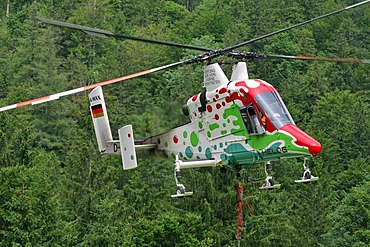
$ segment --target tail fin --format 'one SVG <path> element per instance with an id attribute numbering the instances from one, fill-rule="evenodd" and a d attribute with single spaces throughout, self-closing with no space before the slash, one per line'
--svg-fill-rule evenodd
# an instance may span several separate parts
<path id="1" fill-rule="evenodd" d="M 100 152 L 106 154 L 121 154 L 122 158 L 123 168 L 125 170 L 136 168 L 137 164 L 135 148 L 132 126 L 128 125 L 119 129 L 119 140 L 113 140 L 107 112 L 103 94 L 101 87 L 97 87 L 89 94 L 90 104 L 90 108 L 97 140 Z"/>
<path id="2" fill-rule="evenodd" d="M 96 136 L 100 152 L 105 152 L 107 148 L 107 143 L 113 140 L 109 123 L 108 116 L 104 99 L 102 88 L 99 86 L 94 89 L 89 95 L 90 105 L 90 109 L 93 121 Z"/>
<path id="3" fill-rule="evenodd" d="M 132 169 L 137 167 L 137 162 L 135 148 L 134 141 L 133 130 L 131 125 L 127 125 L 119 129 L 120 148 L 121 152 L 123 168 L 125 170 Z"/>

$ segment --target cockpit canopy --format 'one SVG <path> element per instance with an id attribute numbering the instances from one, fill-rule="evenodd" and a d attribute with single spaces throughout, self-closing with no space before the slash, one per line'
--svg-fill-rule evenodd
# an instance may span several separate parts
<path id="1" fill-rule="evenodd" d="M 255 98 L 256 103 L 258 104 L 265 114 L 266 116 L 275 127 L 276 129 L 280 129 L 283 126 L 287 124 L 295 124 L 293 120 L 284 103 L 278 93 L 274 92 L 260 92 Z"/>

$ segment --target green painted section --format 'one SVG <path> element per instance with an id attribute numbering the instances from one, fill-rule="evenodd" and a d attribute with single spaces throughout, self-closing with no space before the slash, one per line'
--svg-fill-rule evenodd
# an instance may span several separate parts
<path id="1" fill-rule="evenodd" d="M 279 132 L 277 132 L 273 134 L 272 135 L 267 133 L 263 135 L 251 136 L 251 138 L 248 142 L 248 143 L 253 149 L 258 150 L 264 149 L 268 146 L 273 142 L 277 141 L 279 142 L 280 141 L 285 143 L 284 146 L 290 151 L 303 152 L 307 152 L 309 155 L 309 152 L 307 148 L 302 148 L 297 146 L 293 144 L 295 142 L 294 141 L 293 137 L 287 134 Z"/>
<path id="2" fill-rule="evenodd" d="M 226 161 L 233 163 L 238 163 L 243 160 L 250 162 L 258 159 L 258 155 L 255 153 L 248 151 L 243 145 L 239 143 L 234 143 L 236 144 L 231 144 L 227 146 L 224 150 L 226 153 L 231 155 L 232 156 L 225 155 Z"/>
<path id="3" fill-rule="evenodd" d="M 243 121 L 241 116 L 239 108 L 236 104 L 232 104 L 230 107 L 230 108 L 225 109 L 223 116 L 224 119 L 228 119 L 230 116 L 234 116 L 237 118 L 231 123 L 237 128 L 231 128 L 230 132 L 236 136 L 247 136 L 247 132 Z"/>

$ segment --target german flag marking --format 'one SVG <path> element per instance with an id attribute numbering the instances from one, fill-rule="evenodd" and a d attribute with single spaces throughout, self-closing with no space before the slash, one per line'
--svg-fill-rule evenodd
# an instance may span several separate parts
<path id="1" fill-rule="evenodd" d="M 99 104 L 91 106 L 91 109 L 92 115 L 94 119 L 97 118 L 102 117 L 104 116 L 104 112 L 103 109 L 102 104 Z"/>

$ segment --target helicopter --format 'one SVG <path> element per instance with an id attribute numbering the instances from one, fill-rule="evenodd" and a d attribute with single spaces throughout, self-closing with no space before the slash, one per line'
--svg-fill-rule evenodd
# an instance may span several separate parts
<path id="1" fill-rule="evenodd" d="M 273 189 L 280 188 L 281 184 L 275 184 L 271 174 L 271 162 L 283 159 L 298 158 L 303 158 L 303 176 L 294 182 L 303 183 L 315 181 L 319 178 L 312 175 L 308 165 L 308 160 L 320 154 L 322 147 L 318 141 L 297 127 L 287 108 L 277 90 L 269 83 L 261 79 L 249 79 L 246 60 L 261 59 L 295 59 L 340 62 L 370 63 L 368 59 L 325 58 L 298 56 L 274 55 L 262 55 L 252 52 L 236 51 L 235 49 L 312 22 L 365 4 L 370 2 L 367 0 L 261 36 L 229 47 L 217 50 L 208 48 L 163 41 L 147 39 L 113 33 L 109 31 L 38 17 L 37 20 L 52 25 L 70 28 L 82 31 L 90 35 L 134 40 L 196 50 L 204 52 L 198 56 L 192 58 L 109 80 L 54 94 L 6 106 L 0 108 L 0 112 L 29 105 L 44 103 L 87 90 L 92 90 L 89 94 L 90 110 L 100 154 L 121 155 L 124 171 L 137 168 L 137 158 L 156 158 L 174 161 L 174 176 L 176 187 L 176 193 L 171 197 L 181 197 L 190 196 L 194 192 L 188 192 L 180 181 L 181 169 L 219 166 L 232 168 L 238 171 L 253 164 L 264 164 L 265 168 L 266 178 L 260 189 Z M 205 90 L 190 97 L 182 109 L 183 113 L 189 117 L 190 122 L 161 134 L 145 138 L 135 139 L 132 125 L 126 125 L 118 130 L 119 140 L 113 139 L 102 87 L 107 85 L 150 74 L 156 72 L 194 63 L 199 64 L 205 64 L 203 86 Z M 230 79 L 226 76 L 219 63 L 213 60 L 220 56 L 226 56 L 234 61 Z"/>

